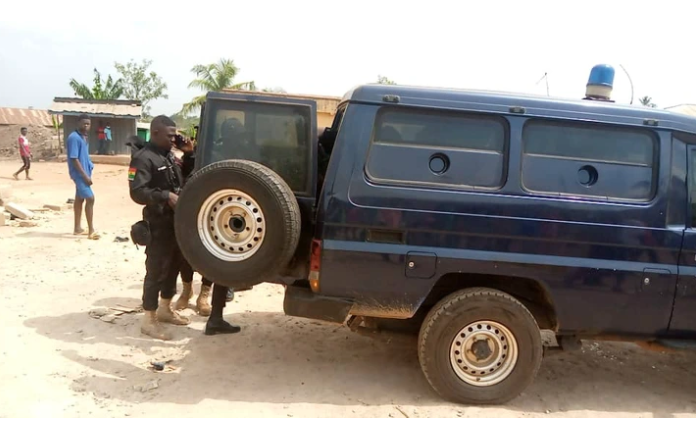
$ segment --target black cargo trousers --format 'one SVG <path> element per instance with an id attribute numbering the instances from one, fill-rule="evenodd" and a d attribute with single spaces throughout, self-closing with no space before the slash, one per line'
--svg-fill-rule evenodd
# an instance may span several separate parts
<path id="1" fill-rule="evenodd" d="M 176 238 L 173 223 L 173 218 L 161 217 L 150 221 L 150 227 L 151 239 L 145 250 L 146 256 L 146 272 L 143 289 L 143 310 L 148 311 L 157 311 L 159 298 L 166 299 L 172 299 L 176 294 L 177 277 L 184 259 L 180 251 Z"/>
<path id="2" fill-rule="evenodd" d="M 180 271 L 181 277 L 183 282 L 191 283 L 193 280 L 194 271 L 190 264 L 186 260 L 182 255 Z M 210 287 L 213 283 L 205 277 L 203 275 L 202 280 L 202 285 L 205 286 Z"/>

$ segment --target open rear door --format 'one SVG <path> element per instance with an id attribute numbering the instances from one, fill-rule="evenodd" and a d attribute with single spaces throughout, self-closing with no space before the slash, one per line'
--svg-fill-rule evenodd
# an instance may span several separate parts
<path id="1" fill-rule="evenodd" d="M 286 181 L 301 203 L 308 202 L 313 206 L 315 202 L 317 188 L 317 106 L 316 101 L 291 95 L 260 92 L 229 91 L 208 93 L 202 115 L 198 138 L 196 170 L 218 161 L 234 159 L 250 160 L 264 165 L 277 173 Z"/>

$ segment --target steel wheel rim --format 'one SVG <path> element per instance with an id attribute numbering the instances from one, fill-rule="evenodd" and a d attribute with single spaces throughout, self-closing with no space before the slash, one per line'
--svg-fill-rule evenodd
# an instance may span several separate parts
<path id="1" fill-rule="evenodd" d="M 246 260 L 257 252 L 263 244 L 266 228 L 266 223 L 263 211 L 255 199 L 242 191 L 231 189 L 226 189 L 215 192 L 206 199 L 199 211 L 197 227 L 200 239 L 207 250 L 218 258 L 224 261 L 236 262 Z"/>
<path id="2" fill-rule="evenodd" d="M 486 387 L 495 385 L 505 380 L 513 371 L 518 359 L 519 352 L 516 340 L 512 332 L 506 327 L 499 323 L 492 321 L 479 321 L 470 324 L 460 330 L 452 341 L 450 351 L 450 362 L 455 373 L 461 380 L 470 385 L 478 387 Z"/>

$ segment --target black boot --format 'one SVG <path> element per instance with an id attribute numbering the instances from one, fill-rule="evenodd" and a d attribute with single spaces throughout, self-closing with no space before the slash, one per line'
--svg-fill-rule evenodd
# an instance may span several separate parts
<path id="1" fill-rule="evenodd" d="M 232 334 L 240 332 L 242 328 L 227 323 L 223 318 L 223 311 L 226 304 L 227 288 L 214 283 L 213 287 L 212 306 L 211 314 L 206 324 L 205 335 L 228 334 Z"/>
<path id="2" fill-rule="evenodd" d="M 210 336 L 218 334 L 233 334 L 237 333 L 241 331 L 241 327 L 232 325 L 227 322 L 222 318 L 216 318 L 210 317 L 206 324 L 205 330 L 204 334 Z"/>

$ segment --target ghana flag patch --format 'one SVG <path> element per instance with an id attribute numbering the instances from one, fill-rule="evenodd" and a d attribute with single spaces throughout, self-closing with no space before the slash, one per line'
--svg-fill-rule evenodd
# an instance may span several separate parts
<path id="1" fill-rule="evenodd" d="M 131 166 L 128 171 L 128 179 L 129 181 L 133 181 L 135 177 L 136 173 L 136 168 L 132 168 Z"/>

